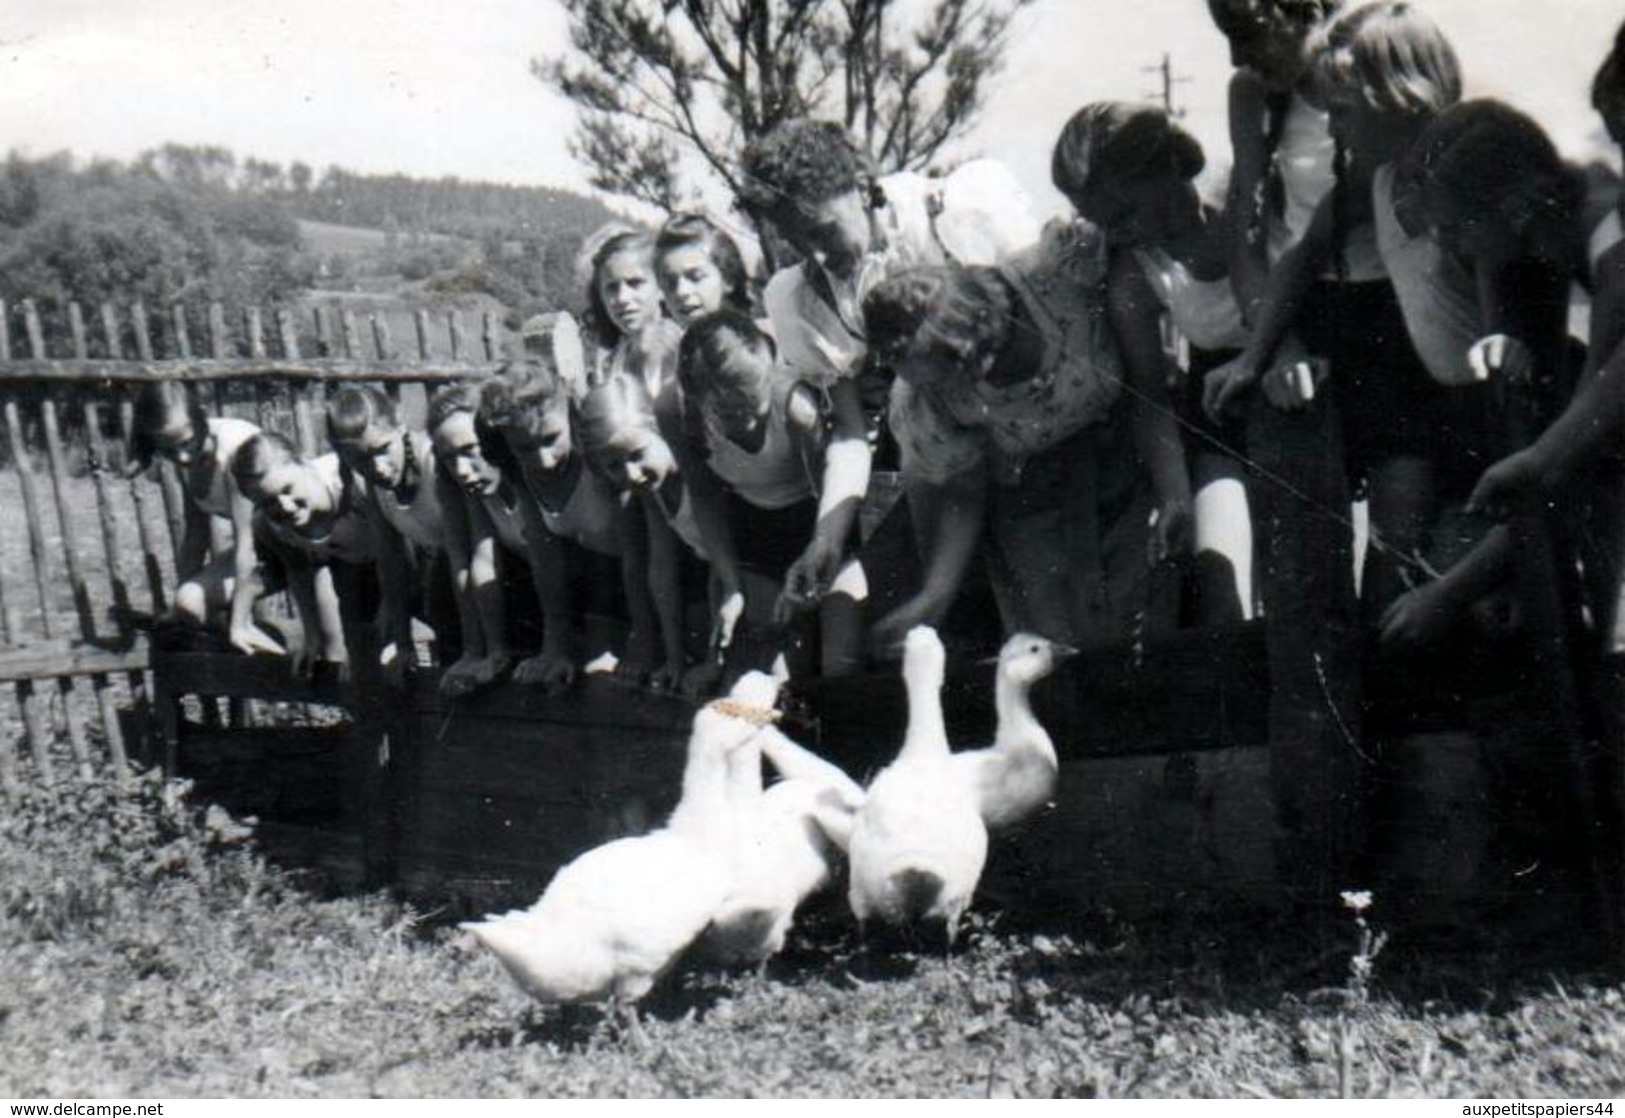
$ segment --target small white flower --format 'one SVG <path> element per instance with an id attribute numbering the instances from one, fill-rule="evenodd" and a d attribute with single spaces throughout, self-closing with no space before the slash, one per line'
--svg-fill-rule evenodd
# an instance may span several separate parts
<path id="1" fill-rule="evenodd" d="M 1357 914 L 1362 913 L 1372 905 L 1373 901 L 1372 893 L 1368 890 L 1341 891 L 1340 895 L 1343 905 Z"/>

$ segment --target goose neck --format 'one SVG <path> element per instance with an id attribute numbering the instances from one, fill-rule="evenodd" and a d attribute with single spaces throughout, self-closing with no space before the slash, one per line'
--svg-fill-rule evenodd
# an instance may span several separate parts
<path id="1" fill-rule="evenodd" d="M 948 752 L 945 724 L 941 702 L 942 675 L 940 671 L 915 671 L 905 673 L 905 686 L 908 703 L 908 721 L 903 750 L 905 755 L 933 749 Z"/>
<path id="2" fill-rule="evenodd" d="M 691 743 L 683 774 L 680 799 L 668 822 L 668 829 L 701 836 L 718 834 L 725 824 L 728 808 L 728 780 L 727 759 L 721 749 L 709 743 Z"/>
<path id="3" fill-rule="evenodd" d="M 1031 684 L 1006 677 L 1002 671 L 997 677 L 995 689 L 995 703 L 997 718 L 995 745 L 1004 748 L 1034 745 L 1053 754 L 1053 746 L 1047 733 L 1037 719 L 1032 709 L 1030 697 Z"/>

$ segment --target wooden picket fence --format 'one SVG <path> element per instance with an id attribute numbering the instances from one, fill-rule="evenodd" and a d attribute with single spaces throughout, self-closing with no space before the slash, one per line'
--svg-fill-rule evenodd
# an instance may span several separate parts
<path id="1" fill-rule="evenodd" d="M 150 721 L 152 692 L 145 621 L 165 612 L 174 583 L 175 552 L 182 534 L 184 496 L 172 466 L 164 461 L 137 477 L 129 474 L 134 389 L 147 380 L 182 380 L 209 386 L 199 397 L 219 415 L 231 410 L 290 436 L 305 454 L 323 449 L 322 409 L 330 383 L 379 383 L 399 399 L 402 388 L 488 375 L 504 350 L 507 337 L 494 315 L 486 312 L 472 330 L 458 311 L 413 313 L 411 342 L 398 347 L 386 316 L 319 306 L 297 320 L 292 310 L 249 307 L 229 316 L 225 307 L 211 303 L 200 331 L 178 304 L 157 322 L 141 304 L 98 307 L 93 325 L 84 307 L 68 303 L 53 335 L 70 340 L 48 353 L 46 324 L 32 299 L 12 307 L 0 302 L 0 600 L 0 686 L 14 693 L 16 719 L 0 715 L 0 793 L 8 794 L 26 784 L 123 768 Z"/>

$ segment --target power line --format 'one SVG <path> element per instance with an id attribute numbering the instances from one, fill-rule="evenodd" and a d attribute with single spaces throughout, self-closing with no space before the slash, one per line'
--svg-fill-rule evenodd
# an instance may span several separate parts
<path id="1" fill-rule="evenodd" d="M 1185 115 L 1184 108 L 1176 106 L 1174 94 L 1176 86 L 1188 84 L 1193 79 L 1175 74 L 1170 53 L 1164 51 L 1160 64 L 1141 68 L 1142 72 L 1158 75 L 1161 87 L 1146 94 L 1147 100 L 1160 101 L 1164 110 L 1173 118 L 1178 119 Z"/>

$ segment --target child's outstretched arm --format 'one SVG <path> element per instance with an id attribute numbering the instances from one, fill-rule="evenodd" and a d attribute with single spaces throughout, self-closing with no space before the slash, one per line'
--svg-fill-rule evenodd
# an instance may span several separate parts
<path id="1" fill-rule="evenodd" d="M 1283 254 L 1270 272 L 1245 349 L 1239 357 L 1209 373 L 1204 384 L 1204 406 L 1211 416 L 1220 416 L 1256 384 L 1282 344 L 1318 276 L 1330 260 L 1335 246 L 1336 214 L 1332 195 L 1323 199 L 1302 239 Z M 1279 386 L 1266 382 L 1265 388 L 1272 403 L 1284 408 L 1302 405 L 1308 399 L 1301 393 L 1281 392 Z"/>
<path id="2" fill-rule="evenodd" d="M 1257 76 L 1247 69 L 1237 69 L 1232 76 L 1228 90 L 1228 116 L 1233 165 L 1226 201 L 1225 220 L 1229 237 L 1227 264 L 1233 289 L 1246 321 L 1254 323 L 1270 277 L 1264 193 L 1271 153 L 1266 150 L 1267 92 Z"/>
<path id="3" fill-rule="evenodd" d="M 454 550 L 452 557 L 454 580 L 459 561 L 466 561 L 466 576 L 460 580 L 465 587 L 460 604 L 472 603 L 478 640 L 465 643 L 461 658 L 443 672 L 439 690 L 448 698 L 462 697 L 497 678 L 513 660 L 506 639 L 503 596 L 497 557 L 498 544 L 494 527 L 477 501 L 460 493 L 457 504 L 448 509 L 448 527 L 458 520 L 459 511 L 463 520 L 448 533 L 448 543 Z M 472 632 L 465 611 L 464 639 Z"/>
<path id="4" fill-rule="evenodd" d="M 516 665 L 513 677 L 516 682 L 541 686 L 551 693 L 562 691 L 574 681 L 577 671 L 578 649 L 577 616 L 571 600 L 571 568 L 565 542 L 548 529 L 532 496 L 526 491 L 521 494 L 519 504 L 531 577 L 543 615 L 542 651 Z"/>
<path id="5" fill-rule="evenodd" d="M 614 526 L 619 551 L 622 585 L 631 625 L 624 653 L 617 667 L 617 673 L 637 682 L 646 681 L 653 690 L 674 691 L 680 685 L 684 668 L 680 611 L 669 618 L 659 607 L 651 588 L 650 526 L 646 518 L 653 510 L 645 509 L 645 502 L 635 500 L 616 504 Z"/>
<path id="6" fill-rule="evenodd" d="M 830 389 L 832 431 L 824 455 L 818 513 L 813 538 L 786 574 L 782 600 L 793 609 L 816 605 L 830 589 L 841 568 L 848 540 L 870 482 L 871 456 L 862 404 L 856 382 L 850 378 L 837 381 Z"/>
<path id="7" fill-rule="evenodd" d="M 195 501 L 188 499 L 184 503 L 184 523 L 181 543 L 176 556 L 177 583 L 184 583 L 198 574 L 207 560 L 211 542 L 210 536 L 212 516 L 197 506 Z"/>
<path id="8" fill-rule="evenodd" d="M 1571 471 L 1619 443 L 1625 432 L 1625 344 L 1616 348 L 1601 368 L 1587 374 L 1565 410 L 1529 445 L 1493 464 L 1479 479 L 1469 499 L 1468 509 L 1498 511 L 1510 504 L 1556 489 Z"/>
<path id="9" fill-rule="evenodd" d="M 719 674 L 708 664 L 698 666 L 707 670 L 692 678 L 684 674 L 682 558 L 683 544 L 656 503 L 659 497 L 651 493 L 635 503 L 643 518 L 645 568 L 637 574 L 645 580 L 657 619 L 668 673 L 675 669 L 683 690 L 693 694 L 714 683 Z M 628 567 L 627 573 L 630 578 L 635 573 Z"/>
<path id="10" fill-rule="evenodd" d="M 1442 635 L 1453 621 L 1477 600 L 1496 588 L 1512 574 L 1514 554 L 1512 535 L 1507 525 L 1496 525 L 1464 556 L 1439 578 L 1402 594 L 1387 607 L 1379 622 L 1379 639 L 1384 646 L 1424 645 Z"/>
<path id="11" fill-rule="evenodd" d="M 379 581 L 380 601 L 375 623 L 379 645 L 379 663 L 388 679 L 399 682 L 409 666 L 413 653 L 411 632 L 412 616 L 410 564 L 407 542 L 379 510 L 375 491 L 369 488 L 360 501 L 368 531 L 372 541 Z"/>
<path id="12" fill-rule="evenodd" d="M 287 586 L 302 628 L 303 639 L 291 666 L 296 675 L 308 677 L 319 659 L 343 665 L 347 660 L 340 610 L 329 567 L 302 549 L 265 537 L 266 548 L 277 555 L 287 574 Z"/>
<path id="13" fill-rule="evenodd" d="M 233 534 L 233 583 L 229 606 L 228 637 L 232 646 L 247 654 L 263 653 L 280 656 L 285 650 L 254 623 L 252 609 L 259 592 L 258 559 L 253 504 L 247 497 L 233 490 L 230 499 L 230 510 Z"/>
<path id="14" fill-rule="evenodd" d="M 444 545 L 458 617 L 463 655 L 477 659 L 485 657 L 487 647 L 486 630 L 470 582 L 470 543 L 468 512 L 465 508 L 462 490 L 446 477 L 437 475 L 435 482 L 441 507 L 444 511 Z M 500 623 L 500 614 L 494 619 Z"/>
<path id="15" fill-rule="evenodd" d="M 940 625 L 959 594 L 981 538 L 987 504 L 987 469 L 984 462 L 940 484 L 905 478 L 905 492 L 914 526 L 918 550 L 925 569 L 920 591 L 875 624 L 871 640 L 877 655 L 893 659 L 908 630 L 918 625 Z"/>
<path id="16" fill-rule="evenodd" d="M 1194 534 L 1194 515 L 1189 473 L 1176 416 L 1167 390 L 1166 361 L 1158 336 L 1161 306 L 1138 261 L 1129 253 L 1116 253 L 1108 278 L 1108 310 L 1134 395 L 1134 432 L 1137 449 L 1148 467 L 1158 502 L 1158 519 L 1150 545 L 1150 561 L 1155 564 L 1190 550 Z"/>
<path id="17" fill-rule="evenodd" d="M 1617 249 L 1606 254 L 1598 266 L 1591 315 L 1590 343 L 1585 368 L 1570 400 L 1559 415 L 1530 443 L 1487 468 L 1469 499 L 1469 508 L 1501 511 L 1504 506 L 1556 489 L 1573 470 L 1617 445 L 1625 431 L 1625 250 Z M 1495 337 L 1503 321 L 1516 314 L 1518 292 L 1501 282 L 1493 261 L 1479 265 L 1480 302 L 1492 335 L 1474 346 L 1473 357 L 1486 365 L 1484 372 L 1528 379 L 1535 375 L 1533 354 L 1514 337 Z M 1486 363 L 1480 353 L 1492 342 L 1502 343 L 1493 349 L 1494 360 Z"/>
<path id="18" fill-rule="evenodd" d="M 742 609 L 744 580 L 739 561 L 736 540 L 728 513 L 727 499 L 721 483 L 707 466 L 691 456 L 681 460 L 681 476 L 693 509 L 694 521 L 705 544 L 707 557 L 720 589 L 719 608 L 727 610 Z M 723 652 L 731 642 L 733 624 L 720 617 L 716 621 L 716 651 Z"/>

